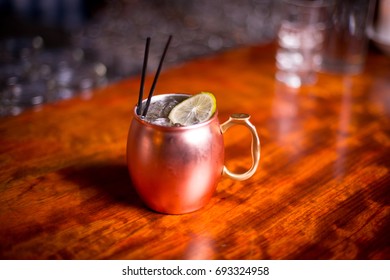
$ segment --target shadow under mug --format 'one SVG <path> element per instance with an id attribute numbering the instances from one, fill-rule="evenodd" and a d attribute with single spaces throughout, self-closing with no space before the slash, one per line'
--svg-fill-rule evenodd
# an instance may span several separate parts
<path id="1" fill-rule="evenodd" d="M 136 112 L 134 107 L 133 116 L 128 135 L 127 146 L 127 163 L 129 172 L 133 185 L 143 201 L 148 207 L 158 212 L 169 214 L 182 214 L 195 211 L 206 205 L 213 194 L 222 175 L 238 180 L 244 180 L 249 178 L 254 174 L 258 167 L 260 159 L 260 141 L 255 127 L 249 121 L 250 116 L 246 114 L 232 114 L 228 120 L 222 124 L 219 123 L 217 110 L 208 121 L 190 126 L 180 127 L 169 127 L 152 124 L 142 119 Z M 235 125 L 244 125 L 251 131 L 252 142 L 251 146 L 252 164 L 249 170 L 241 174 L 233 173 L 224 166 L 224 149 L 223 132 Z M 172 96 L 181 97 L 189 97 L 189 94 L 161 94 L 153 97 L 152 102 Z"/>

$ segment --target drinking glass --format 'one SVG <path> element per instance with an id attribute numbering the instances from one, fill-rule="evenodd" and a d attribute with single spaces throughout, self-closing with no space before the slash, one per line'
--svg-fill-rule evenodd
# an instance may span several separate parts
<path id="1" fill-rule="evenodd" d="M 327 30 L 324 43 L 323 56 L 323 60 L 321 66 L 321 70 L 325 72 L 348 74 L 356 74 L 361 73 L 364 67 L 368 44 L 367 30 L 371 22 L 375 5 L 375 0 L 335 0 L 335 5 L 333 6 L 330 26 Z"/>
<path id="2" fill-rule="evenodd" d="M 276 56 L 276 63 L 278 70 L 276 74 L 276 79 L 289 86 L 294 87 L 299 87 L 306 84 L 313 84 L 316 80 L 316 71 L 323 60 L 321 54 L 326 30 L 330 16 L 330 8 L 332 5 L 332 1 L 318 0 L 308 1 L 310 0 L 283 0 L 281 3 L 281 23 L 278 32 L 278 48 Z"/>

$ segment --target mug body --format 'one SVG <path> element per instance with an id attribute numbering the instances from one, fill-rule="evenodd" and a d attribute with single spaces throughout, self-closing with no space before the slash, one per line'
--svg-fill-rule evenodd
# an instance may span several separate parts
<path id="1" fill-rule="evenodd" d="M 170 127 L 155 125 L 145 121 L 137 115 L 135 110 L 129 131 L 127 145 L 127 161 L 129 173 L 133 184 L 136 190 L 145 204 L 155 211 L 170 214 L 181 214 L 198 210 L 207 204 L 214 192 L 222 174 L 224 163 L 224 145 L 217 112 L 213 116 L 210 120 L 199 124 L 183 127 Z M 168 94 L 152 97 L 155 98 L 164 98 L 164 96 L 171 96 L 176 94 Z"/>

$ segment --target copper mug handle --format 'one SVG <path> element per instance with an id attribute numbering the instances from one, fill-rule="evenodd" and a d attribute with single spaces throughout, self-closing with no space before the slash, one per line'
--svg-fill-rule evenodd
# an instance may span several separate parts
<path id="1" fill-rule="evenodd" d="M 241 174 L 235 173 L 231 171 L 225 166 L 223 168 L 223 175 L 226 175 L 231 178 L 237 180 L 245 180 L 251 177 L 256 171 L 258 167 L 260 159 L 260 148 L 261 150 L 260 141 L 255 127 L 249 120 L 251 115 L 240 113 L 238 114 L 232 114 L 227 121 L 220 125 L 222 133 L 226 132 L 229 128 L 235 125 L 242 125 L 246 127 L 250 130 L 252 138 L 251 147 L 252 164 L 251 168 L 247 171 Z"/>

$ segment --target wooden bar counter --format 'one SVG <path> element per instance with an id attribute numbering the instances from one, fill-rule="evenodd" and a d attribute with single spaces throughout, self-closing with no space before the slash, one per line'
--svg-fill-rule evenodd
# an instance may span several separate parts
<path id="1" fill-rule="evenodd" d="M 200 58 L 162 71 L 155 94 L 175 92 L 195 93 L 209 91 L 215 93 L 221 123 L 232 113 L 243 112 L 249 114 L 258 131 L 262 145 L 260 167 L 253 177 L 245 181 L 237 181 L 224 177 L 207 206 L 193 213 L 181 215 L 165 215 L 151 211 L 142 203 L 131 183 L 126 166 L 126 141 L 133 108 L 137 100 L 140 77 L 131 78 L 94 91 L 91 99 L 78 98 L 27 111 L 16 117 L 0 118 L 0 259 L 390 259 L 390 58 L 371 49 L 364 73 L 355 76 L 319 74 L 317 84 L 294 90 L 275 82 L 275 46 L 271 44 L 238 48 L 213 56 Z M 241 171 L 250 167 L 250 134 L 245 129 L 233 128 L 225 134 L 226 164 L 232 170 Z M 147 77 L 146 90 L 151 86 L 152 75 Z"/>

